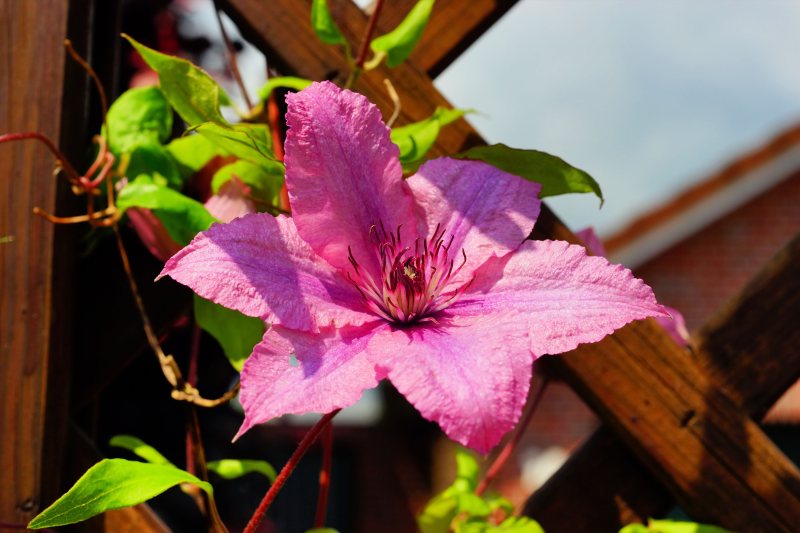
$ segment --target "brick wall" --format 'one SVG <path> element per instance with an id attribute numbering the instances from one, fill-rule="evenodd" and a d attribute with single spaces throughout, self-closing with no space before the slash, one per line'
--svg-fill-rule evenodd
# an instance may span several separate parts
<path id="1" fill-rule="evenodd" d="M 800 171 L 791 177 L 732 213 L 715 222 L 636 269 L 636 274 L 652 286 L 659 301 L 683 312 L 689 331 L 700 326 L 723 304 L 740 290 L 752 276 L 800 230 Z"/>

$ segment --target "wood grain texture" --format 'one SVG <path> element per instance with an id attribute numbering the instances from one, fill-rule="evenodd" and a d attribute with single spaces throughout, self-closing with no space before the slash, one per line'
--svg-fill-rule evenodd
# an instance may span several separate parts
<path id="1" fill-rule="evenodd" d="M 652 322 L 641 322 L 627 327 L 601 343 L 583 347 L 557 360 L 557 366 L 566 380 L 587 400 L 651 471 L 695 516 L 741 530 L 755 531 L 764 528 L 780 531 L 800 522 L 798 507 L 798 472 L 751 421 L 731 401 L 716 389 L 716 384 Z M 229 11 L 252 39 L 280 62 L 286 72 L 316 78 L 330 74 L 341 79 L 345 67 L 337 50 L 318 45 L 307 22 L 308 4 L 286 0 L 262 3 L 251 0 L 227 0 Z M 387 100 L 380 77 L 390 75 L 403 103 L 404 120 L 419 120 L 444 101 L 429 79 L 410 63 L 390 71 L 376 73 L 378 78 L 363 77 L 356 89 L 367 95 L 387 113 Z M 452 153 L 481 140 L 466 121 L 459 121 L 456 127 L 443 129 L 435 153 Z M 344 2 L 334 14 L 351 42 L 362 30 L 366 18 L 354 5 Z M 540 218 L 538 233 L 574 240 L 574 236 L 547 210 Z"/>
<path id="2" fill-rule="evenodd" d="M 517 0 L 472 0 L 468 3 L 461 0 L 436 0 L 431 18 L 423 35 L 410 57 L 412 63 L 433 78 L 439 75 L 517 2 Z M 390 31 L 400 23 L 415 4 L 417 0 L 394 0 L 385 4 L 378 20 L 378 28 L 383 32 Z"/>
<path id="3" fill-rule="evenodd" d="M 45 475 L 59 478 L 52 470 L 54 466 L 43 461 L 46 434 L 45 413 L 64 399 L 48 396 L 48 377 L 57 340 L 51 337 L 51 325 L 60 318 L 54 315 L 53 266 L 60 259 L 54 256 L 54 227 L 31 213 L 34 205 L 54 212 L 57 201 L 57 183 L 53 175 L 54 159 L 44 147 L 34 141 L 0 144 L 0 236 L 13 235 L 13 242 L 0 244 L 0 359 L 0 469 L 3 481 L 0 485 L 0 521 L 26 524 L 40 508 Z M 64 55 L 63 41 L 66 36 L 68 0 L 0 0 L 0 132 L 38 131 L 57 141 L 60 137 Z"/>
<path id="4" fill-rule="evenodd" d="M 692 358 L 714 386 L 722 390 L 731 401 L 756 420 L 760 419 L 777 398 L 800 377 L 800 331 L 795 322 L 800 314 L 800 235 L 771 260 L 750 283 L 706 324 L 694 339 L 695 348 Z M 632 518 L 638 521 L 661 514 L 671 507 L 674 499 L 659 497 L 652 476 L 640 466 L 638 461 L 624 460 L 625 447 L 606 430 L 600 430 L 527 502 L 525 513 L 537 518 L 548 531 L 589 531 L 597 525 L 592 516 L 576 512 L 566 524 L 560 511 L 570 501 L 594 502 L 590 507 L 605 509 L 607 518 L 611 518 L 616 501 L 626 501 L 633 514 L 620 511 L 617 526 Z M 610 500 L 609 493 L 637 496 Z M 614 522 L 603 522 L 611 530 Z M 626 487 L 637 487 L 633 492 Z"/>

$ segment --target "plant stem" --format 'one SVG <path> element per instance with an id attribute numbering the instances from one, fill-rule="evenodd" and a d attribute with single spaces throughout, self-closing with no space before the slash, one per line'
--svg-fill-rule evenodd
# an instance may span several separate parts
<path id="1" fill-rule="evenodd" d="M 237 56 L 236 51 L 230 39 L 224 26 L 222 17 L 216 0 L 214 2 L 214 10 L 221 33 L 224 42 L 229 55 L 230 66 L 231 72 L 235 80 L 244 99 L 249 111 L 253 109 L 253 105 L 248 93 L 244 85 L 238 65 Z"/>
<path id="2" fill-rule="evenodd" d="M 368 23 L 360 49 L 355 62 L 355 67 L 360 70 L 363 69 L 370 42 L 376 26 L 377 20 L 385 0 L 376 0 L 375 6 Z"/>
<path id="3" fill-rule="evenodd" d="M 329 424 L 323 429 L 322 438 L 321 436 L 323 449 L 322 464 L 319 476 L 319 489 L 315 519 L 315 528 L 323 528 L 325 523 L 330 487 L 332 461 L 333 439 L 333 426 Z"/>
<path id="4" fill-rule="evenodd" d="M 12 133 L 0 135 L 0 143 L 22 140 L 33 139 L 37 140 L 46 145 L 56 158 L 60 167 L 66 172 L 67 176 L 71 183 L 77 184 L 79 179 L 79 175 L 69 162 L 64 155 L 49 138 L 37 132 L 24 132 L 20 133 Z"/>
<path id="5" fill-rule="evenodd" d="M 370 42 L 376 26 L 377 20 L 383 5 L 383 0 L 376 0 L 376 2 L 368 23 L 358 54 L 354 62 L 353 70 L 351 71 L 345 84 L 344 88 L 350 89 L 356 81 L 362 72 L 365 64 Z"/>
<path id="6" fill-rule="evenodd" d="M 477 495 L 482 495 L 497 475 L 513 453 L 531 420 L 540 403 L 548 383 L 546 376 L 543 380 L 522 419 L 518 425 L 515 433 L 495 459 L 487 471 L 483 479 L 478 486 L 476 490 Z"/>
<path id="7" fill-rule="evenodd" d="M 243 533 L 254 533 L 262 521 L 269 507 L 288 478 L 294 469 L 325 427 L 341 409 L 335 409 L 321 418 L 309 431 L 303 438 L 295 451 L 279 473 L 274 482 L 267 492 L 245 528 Z"/>

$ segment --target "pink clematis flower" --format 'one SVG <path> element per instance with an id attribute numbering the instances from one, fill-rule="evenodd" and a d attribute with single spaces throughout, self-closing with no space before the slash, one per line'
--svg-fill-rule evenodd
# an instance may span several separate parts
<path id="1" fill-rule="evenodd" d="M 163 272 L 211 300 L 272 324 L 244 366 L 240 382 L 245 419 L 237 437 L 254 425 L 287 413 L 326 412 L 355 403 L 364 391 L 387 377 L 427 419 L 436 421 L 450 438 L 485 454 L 516 424 L 526 399 L 535 357 L 572 350 L 580 343 L 597 341 L 632 320 L 665 314 L 648 287 L 627 270 L 598 257 L 587 257 L 584 248 L 563 242 L 526 240 L 539 212 L 539 186 L 480 162 L 442 158 L 425 163 L 415 175 L 403 181 L 397 150 L 377 108 L 364 97 L 326 82 L 287 97 L 286 179 L 293 216 L 248 215 L 202 233 L 167 262 Z"/>
<path id="2" fill-rule="evenodd" d="M 663 305 L 663 309 L 668 313 L 668 316 L 659 316 L 655 318 L 659 324 L 672 338 L 679 346 L 685 347 L 689 346 L 691 337 L 686 326 L 685 320 L 682 314 L 677 309 Z M 602 241 L 592 227 L 587 227 L 575 233 L 583 242 L 588 250 L 593 254 L 605 257 L 607 254 Z"/>

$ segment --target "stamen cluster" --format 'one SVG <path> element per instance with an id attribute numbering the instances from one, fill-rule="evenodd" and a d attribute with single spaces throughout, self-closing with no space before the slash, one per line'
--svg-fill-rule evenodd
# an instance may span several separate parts
<path id="1" fill-rule="evenodd" d="M 355 272 L 349 277 L 361 294 L 368 308 L 376 314 L 392 322 L 409 323 L 428 317 L 450 305 L 466 290 L 468 284 L 447 292 L 443 291 L 466 262 L 466 253 L 461 249 L 462 261 L 456 268 L 450 256 L 453 237 L 445 242 L 445 230 L 439 224 L 429 239 L 416 238 L 413 247 L 403 245 L 400 225 L 394 232 L 388 232 L 381 223 L 370 228 L 370 240 L 374 247 L 373 251 L 379 259 L 380 271 L 378 280 L 358 263 L 349 247 L 349 259 Z"/>

